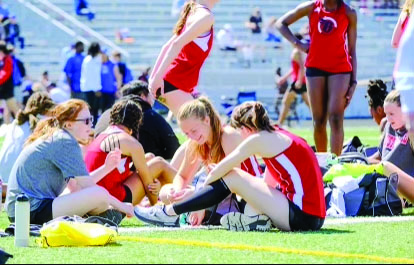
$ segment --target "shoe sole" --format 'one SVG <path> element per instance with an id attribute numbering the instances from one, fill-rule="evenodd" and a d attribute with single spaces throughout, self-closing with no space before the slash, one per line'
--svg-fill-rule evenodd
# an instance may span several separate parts
<path id="1" fill-rule="evenodd" d="M 160 227 L 167 227 L 178 228 L 180 227 L 179 218 L 177 218 L 177 221 L 173 223 L 164 222 L 160 222 L 148 219 L 138 214 L 136 210 L 134 210 L 134 213 L 137 218 L 142 221 L 149 224 Z"/>
<path id="2" fill-rule="evenodd" d="M 270 218 L 264 215 L 260 215 L 252 217 L 242 214 L 243 213 L 233 212 L 235 213 L 230 213 L 224 216 L 221 221 L 222 226 L 227 229 L 231 231 L 236 231 L 236 232 L 240 231 L 244 232 L 253 231 L 265 232 L 270 231 L 271 227 L 271 222 Z"/>

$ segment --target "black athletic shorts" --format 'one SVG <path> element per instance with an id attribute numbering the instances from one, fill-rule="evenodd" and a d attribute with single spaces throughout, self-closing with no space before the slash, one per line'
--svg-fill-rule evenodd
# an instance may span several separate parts
<path id="1" fill-rule="evenodd" d="M 30 213 L 30 224 L 42 225 L 52 220 L 53 220 L 53 199 L 46 199 L 44 200 L 43 200 L 38 208 Z M 12 224 L 13 223 L 15 222 L 15 218 L 10 218 L 9 216 L 9 220 Z"/>
<path id="2" fill-rule="evenodd" d="M 171 92 L 178 90 L 180 89 L 176 87 L 170 83 L 168 81 L 164 80 L 164 92 L 165 94 Z M 157 92 L 157 96 L 159 92 L 160 93 L 162 92 L 160 92 L 161 91 Z"/>
<path id="3" fill-rule="evenodd" d="M 289 212 L 290 210 L 289 219 L 290 227 L 292 232 L 301 231 L 317 231 L 321 229 L 324 223 L 324 219 L 310 215 L 305 213 L 297 206 L 293 203 L 294 202 L 289 201 Z"/>
<path id="4" fill-rule="evenodd" d="M 123 202 L 128 203 L 132 203 L 133 199 L 132 192 L 128 186 L 124 185 L 124 187 L 126 194 L 125 198 Z"/>
<path id="5" fill-rule="evenodd" d="M 306 77 L 327 77 L 340 74 L 351 74 L 352 72 L 334 73 L 329 72 L 315 68 L 306 68 Z"/>
<path id="6" fill-rule="evenodd" d="M 14 98 L 14 86 L 7 83 L 8 81 L 5 84 L 1 85 L 0 86 L 0 100 L 8 100 L 12 98 Z"/>
<path id="7" fill-rule="evenodd" d="M 307 92 L 307 89 L 306 84 L 302 84 L 301 88 L 299 89 L 298 90 L 295 86 L 296 82 L 296 80 L 291 86 L 289 91 L 291 92 L 295 92 L 297 95 L 301 95 Z"/>

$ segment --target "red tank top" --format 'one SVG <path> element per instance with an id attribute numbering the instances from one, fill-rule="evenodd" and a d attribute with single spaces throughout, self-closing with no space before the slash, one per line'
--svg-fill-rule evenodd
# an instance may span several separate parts
<path id="1" fill-rule="evenodd" d="M 251 157 L 242 163 L 241 168 L 243 170 L 247 172 L 253 176 L 257 177 L 261 177 L 263 173 L 259 164 L 255 156 L 253 156 Z"/>
<path id="2" fill-rule="evenodd" d="M 291 61 L 292 69 L 292 82 L 297 82 L 299 78 L 300 69 L 300 65 L 294 60 Z M 302 80 L 302 84 L 306 84 L 306 76 L 304 76 Z"/>
<path id="3" fill-rule="evenodd" d="M 306 68 L 316 68 L 331 73 L 346 73 L 352 71 L 352 67 L 351 58 L 348 51 L 347 38 L 347 32 L 349 24 L 349 20 L 346 11 L 345 3 L 338 10 L 331 12 L 326 11 L 321 0 L 316 0 L 314 7 L 309 19 L 310 27 L 310 47 L 306 62 Z"/>
<path id="4" fill-rule="evenodd" d="M 106 189 L 110 194 L 116 198 L 121 201 L 125 201 L 126 194 L 124 186 L 124 182 L 129 178 L 131 174 L 130 165 L 131 161 L 132 161 L 130 157 L 122 157 L 122 160 L 119 166 L 102 179 L 101 181 L 96 184 Z M 122 132 L 117 128 L 112 126 L 109 130 L 99 135 L 92 143 L 88 148 L 87 153 L 85 157 L 85 161 L 88 171 L 92 172 L 97 169 L 104 165 L 107 157 L 108 153 L 101 150 L 101 144 L 108 136 Z"/>
<path id="5" fill-rule="evenodd" d="M 288 200 L 295 204 L 305 213 L 321 218 L 326 218 L 326 209 L 322 176 L 317 159 L 312 149 L 302 138 L 281 129 L 277 128 L 278 132 L 282 133 L 292 139 L 292 145 L 282 153 L 272 158 L 263 158 L 267 167 L 267 172 L 276 183 Z M 271 186 L 275 186 L 268 182 L 267 182 Z"/>
<path id="6" fill-rule="evenodd" d="M 213 27 L 207 35 L 199 37 L 189 43 L 183 48 L 178 56 L 169 67 L 164 77 L 164 79 L 173 85 L 177 88 L 183 91 L 188 93 L 192 93 L 198 84 L 200 72 L 202 67 L 204 63 L 211 51 L 213 44 L 213 40 L 214 32 Z"/>

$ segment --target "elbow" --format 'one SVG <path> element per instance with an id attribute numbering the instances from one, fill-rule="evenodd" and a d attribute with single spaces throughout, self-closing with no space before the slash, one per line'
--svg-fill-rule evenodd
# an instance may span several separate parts
<path id="1" fill-rule="evenodd" d="M 288 26 L 286 25 L 285 24 L 280 18 L 279 21 L 278 19 L 275 25 L 277 29 L 277 30 L 281 31 L 284 26 Z"/>

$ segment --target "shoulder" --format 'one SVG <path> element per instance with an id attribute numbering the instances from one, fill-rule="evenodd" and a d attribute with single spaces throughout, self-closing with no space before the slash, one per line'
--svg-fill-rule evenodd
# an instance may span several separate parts
<path id="1" fill-rule="evenodd" d="M 233 128 L 229 126 L 227 126 L 223 128 L 223 133 L 222 137 L 221 142 L 223 149 L 227 155 L 228 154 L 235 150 L 243 141 L 243 140 L 240 134 Z"/>
<path id="2" fill-rule="evenodd" d="M 196 16 L 198 21 L 199 19 L 205 23 L 209 23 L 214 24 L 215 20 L 215 18 L 212 12 L 204 8 L 196 8 L 196 9 L 194 12 L 194 16 Z"/>
<path id="3" fill-rule="evenodd" d="M 345 11 L 348 17 L 351 18 L 355 18 L 357 17 L 357 13 L 355 9 L 352 7 L 344 3 L 343 2 L 345 9 Z"/>

